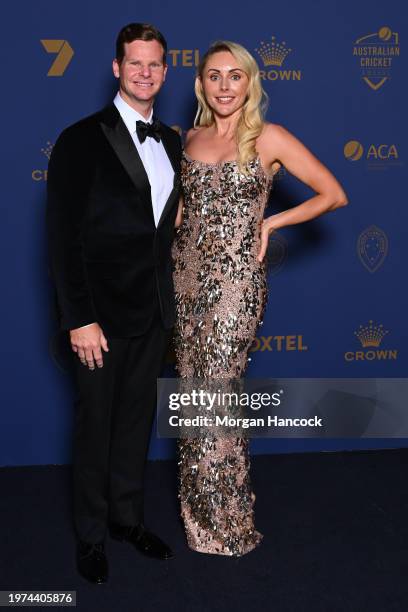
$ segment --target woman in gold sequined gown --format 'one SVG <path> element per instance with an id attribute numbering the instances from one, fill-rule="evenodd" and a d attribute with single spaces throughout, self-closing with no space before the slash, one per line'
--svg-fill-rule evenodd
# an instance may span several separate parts
<path id="1" fill-rule="evenodd" d="M 175 331 L 176 366 L 181 379 L 236 379 L 243 376 L 248 358 L 248 352 L 263 316 L 267 296 L 266 273 L 263 261 L 270 233 L 283 226 L 305 221 L 347 203 L 343 190 L 331 173 L 297 139 L 281 126 L 264 123 L 261 108 L 264 95 L 256 62 L 244 48 L 234 43 L 222 41 L 213 45 L 202 59 L 196 80 L 196 92 L 199 108 L 194 129 L 188 132 L 182 166 L 184 201 L 178 216 L 178 229 L 173 251 L 177 317 Z M 212 433 L 197 437 L 179 439 L 179 472 L 181 512 L 190 548 L 200 552 L 240 556 L 250 551 L 260 543 L 262 536 L 254 527 L 254 495 L 250 484 L 248 440 L 242 437 L 218 437 Z M 298 206 L 264 220 L 264 211 L 276 172 L 282 165 L 318 191 L 318 195 Z"/>

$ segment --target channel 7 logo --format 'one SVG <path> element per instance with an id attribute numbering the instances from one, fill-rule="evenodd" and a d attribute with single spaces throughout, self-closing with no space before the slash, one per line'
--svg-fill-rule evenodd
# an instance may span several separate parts
<path id="1" fill-rule="evenodd" d="M 57 55 L 50 68 L 47 74 L 50 77 L 58 77 L 62 76 L 72 59 L 74 52 L 71 46 L 67 40 L 58 40 L 42 39 L 41 43 L 46 51 L 51 54 L 57 54 Z"/>

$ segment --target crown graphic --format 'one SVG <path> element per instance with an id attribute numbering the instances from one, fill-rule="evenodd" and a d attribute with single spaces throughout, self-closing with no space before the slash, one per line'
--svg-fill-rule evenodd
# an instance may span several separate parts
<path id="1" fill-rule="evenodd" d="M 262 41 L 259 48 L 255 49 L 260 56 L 265 66 L 281 66 L 283 62 L 287 56 L 291 51 L 291 49 L 286 48 L 286 42 L 278 43 L 275 36 L 270 37 L 272 42 L 266 43 Z"/>
<path id="2" fill-rule="evenodd" d="M 371 319 L 368 326 L 359 325 L 359 330 L 354 332 L 355 336 L 359 339 L 360 342 L 363 347 L 378 347 L 386 334 L 388 334 L 388 330 L 384 330 L 382 324 L 376 326 Z"/>
<path id="3" fill-rule="evenodd" d="M 49 141 L 47 141 L 46 146 L 43 148 L 41 148 L 41 152 L 49 159 L 54 145 Z"/>

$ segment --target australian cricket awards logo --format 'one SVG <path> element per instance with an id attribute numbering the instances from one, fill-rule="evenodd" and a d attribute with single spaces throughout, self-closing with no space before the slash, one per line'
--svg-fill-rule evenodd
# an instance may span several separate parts
<path id="1" fill-rule="evenodd" d="M 353 55 L 358 59 L 363 81 L 373 90 L 378 90 L 390 77 L 393 58 L 400 56 L 399 37 L 397 32 L 392 32 L 391 28 L 384 26 L 376 32 L 362 36 L 355 41 L 353 48 Z"/>
<path id="2" fill-rule="evenodd" d="M 369 324 L 359 326 L 358 330 L 354 331 L 355 338 L 360 343 L 360 350 L 352 351 L 347 351 L 344 355 L 346 362 L 357 361 L 390 360 L 397 360 L 398 349 L 387 349 L 382 346 L 383 341 L 390 331 L 385 329 L 383 324 L 376 324 L 373 320 L 369 320 Z"/>
<path id="3" fill-rule="evenodd" d="M 359 259 L 365 268 L 371 273 L 376 272 L 382 265 L 387 255 L 388 249 L 388 239 L 384 231 L 374 225 L 371 225 L 360 233 L 357 243 L 357 251 Z"/>
<path id="4" fill-rule="evenodd" d="M 259 46 L 255 50 L 260 57 L 263 64 L 264 69 L 260 69 L 260 75 L 262 80 L 269 80 L 273 81 L 280 80 L 286 81 L 290 80 L 297 81 L 301 80 L 302 76 L 301 70 L 285 69 L 284 64 L 292 49 L 287 47 L 285 41 L 279 42 L 277 41 L 275 36 L 272 36 L 270 42 L 266 42 L 262 41 Z"/>
<path id="5" fill-rule="evenodd" d="M 34 169 L 32 172 L 32 180 L 37 182 L 46 181 L 47 179 L 47 169 Z M 53 148 L 53 144 L 51 141 L 47 141 L 44 147 L 41 148 L 41 152 L 47 159 L 48 162 Z"/>
<path id="6" fill-rule="evenodd" d="M 389 168 L 404 166 L 404 162 L 400 160 L 398 148 L 396 143 L 368 143 L 363 144 L 359 141 L 354 139 L 348 141 L 344 146 L 343 151 L 345 158 L 351 162 L 356 162 L 360 160 L 364 160 L 367 170 L 385 170 Z"/>
<path id="7" fill-rule="evenodd" d="M 287 258 L 288 250 L 288 245 L 286 239 L 275 231 L 272 234 L 269 240 L 268 245 L 266 256 L 268 270 L 268 274 L 275 275 L 279 273 L 283 267 L 285 262 Z"/>

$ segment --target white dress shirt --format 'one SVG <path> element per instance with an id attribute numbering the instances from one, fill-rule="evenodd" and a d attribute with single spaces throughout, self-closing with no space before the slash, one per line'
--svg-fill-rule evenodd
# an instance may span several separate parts
<path id="1" fill-rule="evenodd" d="M 119 92 L 118 92 L 113 101 L 121 116 L 132 138 L 143 164 L 149 180 L 151 191 L 151 196 L 154 220 L 156 228 L 158 224 L 165 205 L 170 194 L 173 188 L 174 172 L 173 168 L 163 145 L 162 141 L 158 142 L 153 138 L 148 136 L 143 143 L 140 143 L 136 131 L 136 121 L 140 120 L 146 123 L 152 123 L 153 108 L 148 119 L 144 117 L 124 101 Z M 83 328 L 93 324 L 89 324 L 82 327 Z"/>
<path id="2" fill-rule="evenodd" d="M 120 114 L 132 138 L 146 171 L 150 185 L 154 220 L 157 228 L 163 209 L 173 188 L 174 174 L 173 168 L 163 145 L 162 141 L 158 142 L 153 138 L 148 136 L 143 143 L 140 143 L 136 131 L 136 121 L 140 120 L 146 123 L 152 123 L 153 110 L 147 119 L 126 103 L 118 92 L 114 100 L 114 103 Z"/>

